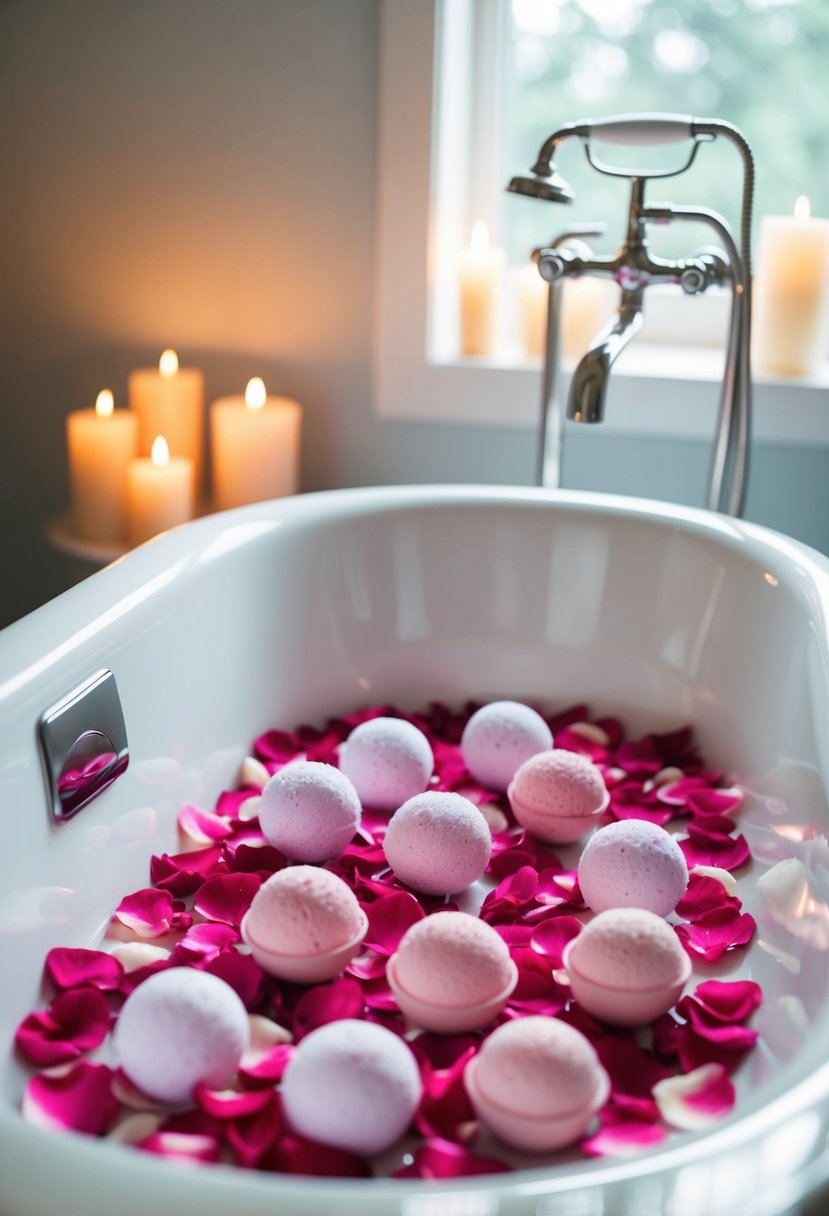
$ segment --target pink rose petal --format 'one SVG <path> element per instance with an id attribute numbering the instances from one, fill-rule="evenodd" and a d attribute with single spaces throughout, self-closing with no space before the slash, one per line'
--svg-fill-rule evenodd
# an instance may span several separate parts
<path id="1" fill-rule="evenodd" d="M 255 1168 L 269 1149 L 273 1146 L 283 1130 L 283 1121 L 279 1096 L 271 1089 L 266 1091 L 267 1102 L 253 1114 L 232 1120 L 228 1125 L 225 1133 L 227 1142 L 232 1149 L 240 1166 L 248 1168 Z"/>
<path id="2" fill-rule="evenodd" d="M 178 829 L 186 837 L 201 844 L 221 841 L 231 833 L 231 829 L 229 821 L 216 813 L 202 810 L 194 806 L 187 804 L 180 809 L 178 816 Z"/>
<path id="3" fill-rule="evenodd" d="M 294 735 L 286 731 L 272 730 L 259 736 L 254 742 L 253 749 L 255 757 L 266 763 L 271 762 L 281 766 L 298 756 L 302 750 Z"/>
<path id="4" fill-rule="evenodd" d="M 762 1002 L 762 989 L 755 981 L 731 981 L 708 980 L 702 983 L 695 989 L 692 999 L 701 1006 L 709 1017 L 724 1022 L 745 1022 L 756 1010 Z"/>
<path id="5" fill-rule="evenodd" d="M 224 842 L 223 853 L 228 871 L 238 873 L 250 873 L 266 871 L 269 875 L 275 873 L 287 865 L 287 860 L 284 855 L 272 846 L 264 842 L 264 838 L 258 842 L 249 834 L 244 838 L 236 838 Z"/>
<path id="6" fill-rule="evenodd" d="M 29 1080 L 23 1100 L 22 1113 L 24 1118 L 43 1127 L 60 1131 L 74 1131 L 97 1136 L 109 1130 L 118 1115 L 119 1105 L 111 1092 L 112 1071 L 104 1065 L 79 1062 L 71 1069 L 58 1075 L 40 1074 Z"/>
<path id="7" fill-rule="evenodd" d="M 738 898 L 728 895 L 723 884 L 711 877 L 691 873 L 686 891 L 676 906 L 677 915 L 691 922 L 696 922 L 709 913 L 724 908 L 730 908 L 739 913 L 742 905 Z"/>
<path id="8" fill-rule="evenodd" d="M 665 1139 L 666 1131 L 660 1124 L 632 1119 L 609 1108 L 600 1117 L 600 1127 L 598 1131 L 580 1142 L 579 1148 L 590 1157 L 610 1156 L 627 1157 L 637 1156 L 661 1143 Z"/>
<path id="9" fill-rule="evenodd" d="M 188 1133 L 165 1131 L 159 1131 L 138 1143 L 135 1147 L 143 1151 L 183 1163 L 198 1164 L 210 1164 L 218 1162 L 220 1157 L 220 1144 L 213 1136 Z"/>
<path id="10" fill-rule="evenodd" d="M 207 960 L 200 968 L 222 979 L 236 991 L 246 1008 L 250 1010 L 259 1004 L 265 981 L 265 973 L 250 955 L 242 954 L 232 947 Z"/>
<path id="11" fill-rule="evenodd" d="M 175 902 L 169 891 L 146 888 L 125 897 L 117 907 L 113 917 L 139 937 L 150 939 L 162 936 L 172 928 L 176 920 Z"/>
<path id="12" fill-rule="evenodd" d="M 355 978 L 343 977 L 329 984 L 315 986 L 307 990 L 297 1001 L 294 1014 L 294 1032 L 297 1041 L 318 1027 L 331 1022 L 343 1019 L 360 1019 L 364 1011 L 364 1001 L 363 988 Z"/>
<path id="13" fill-rule="evenodd" d="M 84 1052 L 92 1050 L 101 1044 L 108 1033 L 112 1018 L 106 997 L 95 988 L 79 988 L 62 992 L 53 1000 L 45 1011 L 31 1013 L 19 1024 L 14 1040 L 22 1054 L 31 1062 L 41 1067 L 48 1067 L 76 1059 Z"/>
<path id="14" fill-rule="evenodd" d="M 672 1071 L 635 1041 L 608 1035 L 593 1043 L 611 1082 L 611 1095 L 615 1101 L 621 1095 L 634 1098 L 649 1098 L 654 1085 L 668 1077 Z"/>
<path id="15" fill-rule="evenodd" d="M 228 924 L 207 922 L 192 925 L 177 944 L 175 950 L 176 961 L 189 962 L 200 960 L 207 961 L 217 956 L 224 949 L 240 940 L 238 932 Z"/>
<path id="16" fill-rule="evenodd" d="M 395 891 L 380 898 L 366 907 L 369 925 L 364 944 L 381 956 L 389 956 L 395 952 L 403 935 L 411 926 L 424 918 L 425 914 L 419 902 L 413 895 L 403 891 Z"/>
<path id="17" fill-rule="evenodd" d="M 182 897 L 194 893 L 205 880 L 225 872 L 225 867 L 221 848 L 217 846 L 210 846 L 203 849 L 176 855 L 163 854 L 151 857 L 150 870 L 151 881 L 160 889 L 170 892 L 173 896 Z"/>
<path id="18" fill-rule="evenodd" d="M 709 816 L 727 816 L 740 809 L 743 801 L 743 791 L 735 787 L 724 789 L 714 789 L 706 787 L 699 787 L 689 791 L 687 796 L 686 805 L 693 815 L 704 819 Z"/>
<path id="19" fill-rule="evenodd" d="M 722 1064 L 712 1063 L 698 1067 L 686 1075 L 668 1078 L 657 1083 L 653 1090 L 654 1098 L 664 1120 L 673 1126 L 686 1130 L 704 1130 L 733 1110 L 737 1094 Z"/>
<path id="20" fill-rule="evenodd" d="M 194 1087 L 193 1095 L 199 1108 L 207 1114 L 219 1120 L 237 1119 L 255 1114 L 263 1109 L 271 1103 L 271 1091 L 262 1089 L 253 1089 L 240 1092 L 235 1090 L 213 1090 L 200 1083 Z"/>
<path id="21" fill-rule="evenodd" d="M 699 917 L 695 923 L 676 925 L 676 931 L 687 953 L 693 958 L 700 958 L 708 962 L 715 962 L 728 951 L 746 946 L 750 941 L 756 929 L 756 922 L 750 914 L 737 912 L 733 907 L 722 907 Z"/>
<path id="22" fill-rule="evenodd" d="M 293 1135 L 283 1135 L 263 1154 L 258 1168 L 293 1175 L 305 1175 L 321 1177 L 340 1177 L 363 1178 L 371 1176 L 371 1172 L 366 1162 L 352 1154 Z"/>
<path id="23" fill-rule="evenodd" d="M 280 1080 L 295 1049 L 293 1043 L 280 1043 L 251 1056 L 244 1055 L 238 1070 L 239 1080 L 248 1088 L 271 1087 Z"/>
<path id="24" fill-rule="evenodd" d="M 48 952 L 45 962 L 45 973 L 57 989 L 64 990 L 82 987 L 94 987 L 102 991 L 117 990 L 124 973 L 123 968 L 119 962 L 108 953 L 96 950 L 55 947 Z"/>
<path id="25" fill-rule="evenodd" d="M 257 874 L 233 873 L 210 879 L 201 886 L 196 896 L 194 907 L 197 912 L 208 920 L 229 924 L 238 930 L 254 896 L 263 882 Z"/>
<path id="26" fill-rule="evenodd" d="M 750 858 L 750 849 L 743 834 L 736 837 L 722 834 L 715 829 L 709 829 L 708 824 L 717 818 L 709 816 L 703 827 L 699 821 L 692 821 L 688 826 L 688 839 L 678 842 L 689 867 L 700 865 L 714 866 L 731 871 L 737 869 Z"/>
<path id="27" fill-rule="evenodd" d="M 565 947 L 581 932 L 582 924 L 577 918 L 567 915 L 560 915 L 545 920 L 535 927 L 532 933 L 531 948 L 549 960 L 552 966 L 558 969 L 562 964 L 562 957 Z"/>

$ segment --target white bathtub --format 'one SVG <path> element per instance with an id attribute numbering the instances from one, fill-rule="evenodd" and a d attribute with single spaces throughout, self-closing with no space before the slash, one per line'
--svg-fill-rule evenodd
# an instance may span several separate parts
<path id="1" fill-rule="evenodd" d="M 4 1216 L 135 1216 L 153 1209 L 167 1216 L 292 1213 L 482 1216 L 513 1213 L 764 1216 L 816 1191 L 829 1171 L 821 1154 L 829 1124 L 829 850 L 825 838 L 829 760 L 829 562 L 780 535 L 715 515 L 659 504 L 589 495 L 449 487 L 336 492 L 252 507 L 201 520 L 136 551 L 0 634 L 0 790 L 5 833 L 0 869 L 0 1040 L 4 1045 L 0 1119 L 0 1210 Z M 694 724 L 706 758 L 733 771 L 750 789 L 742 821 L 755 853 L 766 862 L 799 858 L 800 903 L 774 915 L 746 879 L 742 893 L 759 926 L 745 970 L 765 986 L 761 1043 L 739 1076 L 740 1099 L 733 1116 L 708 1135 L 678 1134 L 644 1157 L 558 1166 L 451 1184 L 333 1181 L 262 1176 L 220 1167 L 193 1171 L 104 1141 L 43 1132 L 16 1114 L 25 1075 L 9 1047 L 19 1019 L 39 1001 L 42 959 L 50 946 L 93 943 L 122 895 L 147 884 L 150 853 L 175 850 L 175 815 L 185 800 L 206 806 L 230 782 L 258 732 L 389 699 L 408 707 L 502 694 L 561 706 L 584 699 L 596 710 L 620 710 L 633 729 Z M 67 824 L 52 824 L 35 728 L 43 711 L 101 666 L 115 672 L 130 744 L 127 773 Z"/>

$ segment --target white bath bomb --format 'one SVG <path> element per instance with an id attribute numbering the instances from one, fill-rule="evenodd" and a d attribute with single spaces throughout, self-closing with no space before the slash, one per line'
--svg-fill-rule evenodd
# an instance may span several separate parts
<path id="1" fill-rule="evenodd" d="M 386 859 L 399 880 L 419 892 L 442 895 L 460 893 L 481 877 L 490 860 L 492 839 L 488 824 L 475 804 L 457 793 L 428 791 L 408 800 L 392 816 L 383 843 Z"/>
<path id="2" fill-rule="evenodd" d="M 382 810 L 395 810 L 410 798 L 426 790 L 434 768 L 434 758 L 429 741 L 423 733 L 410 722 L 397 718 L 379 717 L 356 726 L 339 749 L 339 767 L 351 780 L 364 806 Z"/>
<path id="3" fill-rule="evenodd" d="M 585 902 L 596 913 L 621 906 L 645 909 L 659 916 L 666 917 L 672 912 L 685 892 L 688 882 L 688 870 L 684 855 L 674 838 L 660 826 L 636 818 L 615 822 L 599 829 L 587 842 L 578 865 L 579 886 Z"/>
<path id="4" fill-rule="evenodd" d="M 283 1075 L 281 1090 L 284 1113 L 293 1130 L 315 1141 L 365 1157 L 373 1157 L 391 1146 L 409 1126 L 419 1103 L 421 1091 L 420 1074 L 412 1052 L 400 1037 L 380 1025 L 354 1019 L 341 1019 L 318 1028 L 301 1040 Z"/>
<path id="5" fill-rule="evenodd" d="M 225 982 L 212 974 L 186 967 L 174 967 L 146 978 L 128 997 L 118 1017 L 114 1038 L 115 1049 L 121 1066 L 131 1081 L 149 1096 L 174 1105 L 190 1101 L 194 1085 L 201 1082 L 211 1087 L 222 1087 L 233 1076 L 249 1040 L 249 1024 L 247 1012 L 237 993 Z"/>
<path id="6" fill-rule="evenodd" d="M 468 720 L 461 739 L 461 750 L 464 761 L 472 777 L 486 788 L 505 792 L 519 767 L 533 755 L 553 748 L 553 736 L 544 719 L 532 708 L 521 703 L 510 701 L 495 701 L 480 708 Z"/>
<path id="7" fill-rule="evenodd" d="M 259 818 L 261 828 L 269 843 L 292 860 L 310 863 L 319 863 L 339 856 L 350 842 L 360 823 L 362 809 L 357 792 L 348 777 L 332 764 L 299 760 L 286 765 L 272 777 L 262 791 Z"/>

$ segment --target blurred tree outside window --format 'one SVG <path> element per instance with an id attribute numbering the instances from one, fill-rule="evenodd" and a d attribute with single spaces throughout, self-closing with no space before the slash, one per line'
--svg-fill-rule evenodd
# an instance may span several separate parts
<path id="1" fill-rule="evenodd" d="M 826 70 L 829 47 L 829 0 L 483 0 L 495 4 L 497 71 L 487 68 L 501 95 L 494 147 L 487 150 L 498 166 L 500 181 L 527 170 L 547 135 L 568 122 L 630 112 L 668 112 L 723 119 L 737 125 L 751 143 L 756 160 L 755 241 L 762 214 L 791 214 L 797 195 L 809 195 L 813 215 L 829 215 L 829 93 Z M 530 250 L 575 221 L 602 220 L 608 225 L 607 236 L 592 243 L 599 252 L 613 251 L 623 235 L 629 194 L 629 183 L 602 176 L 588 166 L 580 140 L 564 145 L 556 165 L 575 190 L 575 202 L 568 207 L 500 194 L 494 210 L 511 263 L 525 261 Z M 743 169 L 737 152 L 726 140 L 701 145 L 694 164 L 684 175 L 648 184 L 646 200 L 698 204 L 720 212 L 738 234 Z M 677 225 L 673 228 L 649 228 L 653 249 L 667 256 L 688 256 L 701 245 L 716 243 L 711 229 Z M 679 165 L 687 145 L 650 149 L 596 147 L 603 160 L 643 168 Z M 479 127 L 476 141 L 489 138 Z"/>

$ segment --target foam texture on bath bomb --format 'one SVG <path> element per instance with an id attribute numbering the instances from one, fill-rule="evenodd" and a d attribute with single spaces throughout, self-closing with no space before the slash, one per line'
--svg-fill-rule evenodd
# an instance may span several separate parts
<path id="1" fill-rule="evenodd" d="M 660 826 L 634 818 L 613 823 L 599 829 L 587 842 L 578 865 L 579 886 L 584 900 L 593 911 L 598 913 L 614 907 L 639 907 L 664 917 L 672 912 L 685 891 L 688 883 L 688 870 L 684 855 L 673 837 Z"/>
<path id="2" fill-rule="evenodd" d="M 594 1048 L 582 1033 L 570 1025 L 551 1017 L 530 1016 L 503 1023 L 485 1039 L 479 1053 L 476 1074 L 478 1086 L 490 1100 L 507 1110 L 522 1116 L 556 1117 L 594 1108 L 596 1095 L 604 1081 L 604 1071 Z"/>
<path id="3" fill-rule="evenodd" d="M 564 749 L 552 749 L 530 757 L 516 772 L 509 797 L 533 815 L 569 818 L 587 817 L 596 813 L 606 798 L 607 791 L 601 772 L 587 757 Z"/>
<path id="4" fill-rule="evenodd" d="M 296 865 L 279 871 L 266 880 L 255 894 L 246 917 L 245 930 L 254 944 L 276 954 L 303 957 L 326 954 L 353 940 L 360 930 L 363 918 L 359 904 L 353 892 L 343 879 L 329 871 L 316 866 Z"/>
<path id="5" fill-rule="evenodd" d="M 500 935 L 486 922 L 463 912 L 437 912 L 414 924 L 405 933 L 394 956 L 397 980 L 403 990 L 422 1001 L 436 1006 L 457 1009 L 473 1008 L 497 997 L 513 979 L 513 971 L 509 950 Z"/>
<path id="6" fill-rule="evenodd" d="M 568 948 L 567 967 L 593 983 L 625 991 L 646 991 L 671 985 L 680 978 L 687 967 L 687 956 L 674 930 L 665 920 L 653 913 L 639 908 L 612 908 L 599 914 L 584 927 Z"/>
<path id="7" fill-rule="evenodd" d="M 259 818 L 261 828 L 269 843 L 292 860 L 315 863 L 322 862 L 339 856 L 350 842 L 360 822 L 362 809 L 358 795 L 348 777 L 333 765 L 299 759 L 290 763 L 276 773 L 262 790 Z"/>
<path id="8" fill-rule="evenodd" d="M 132 1082 L 149 1096 L 173 1104 L 189 1101 L 195 1084 L 201 1082 L 210 1087 L 223 1087 L 232 1077 L 249 1040 L 249 1024 L 247 1012 L 237 993 L 227 983 L 210 973 L 186 967 L 174 967 L 150 976 L 132 991 L 118 1016 L 114 1038 L 115 1048 L 121 1067 Z"/>
<path id="9" fill-rule="evenodd" d="M 475 804 L 457 793 L 429 791 L 409 799 L 392 815 L 383 843 L 386 859 L 400 881 L 417 891 L 429 894 L 453 894 L 464 890 L 482 875 L 490 859 L 492 839 L 488 824 Z"/>
<path id="10" fill-rule="evenodd" d="M 402 719 L 379 717 L 360 724 L 353 729 L 339 750 L 339 766 L 352 782 L 363 804 L 368 807 L 381 810 L 395 810 L 411 797 L 427 789 L 434 767 L 434 758 L 429 740 L 415 725 Z"/>
<path id="11" fill-rule="evenodd" d="M 294 1131 L 312 1140 L 369 1158 L 389 1148 L 407 1129 L 419 1104 L 421 1089 L 419 1070 L 411 1050 L 399 1036 L 375 1023 L 344 1018 L 314 1030 L 301 1040 L 283 1075 L 281 1090 L 284 1114 Z"/>
<path id="12" fill-rule="evenodd" d="M 464 729 L 461 741 L 461 750 L 464 761 L 473 778 L 488 789 L 504 792 L 520 766 L 532 756 L 553 748 L 553 736 L 544 719 L 530 707 L 515 701 L 495 701 L 484 706 L 472 714 Z"/>

